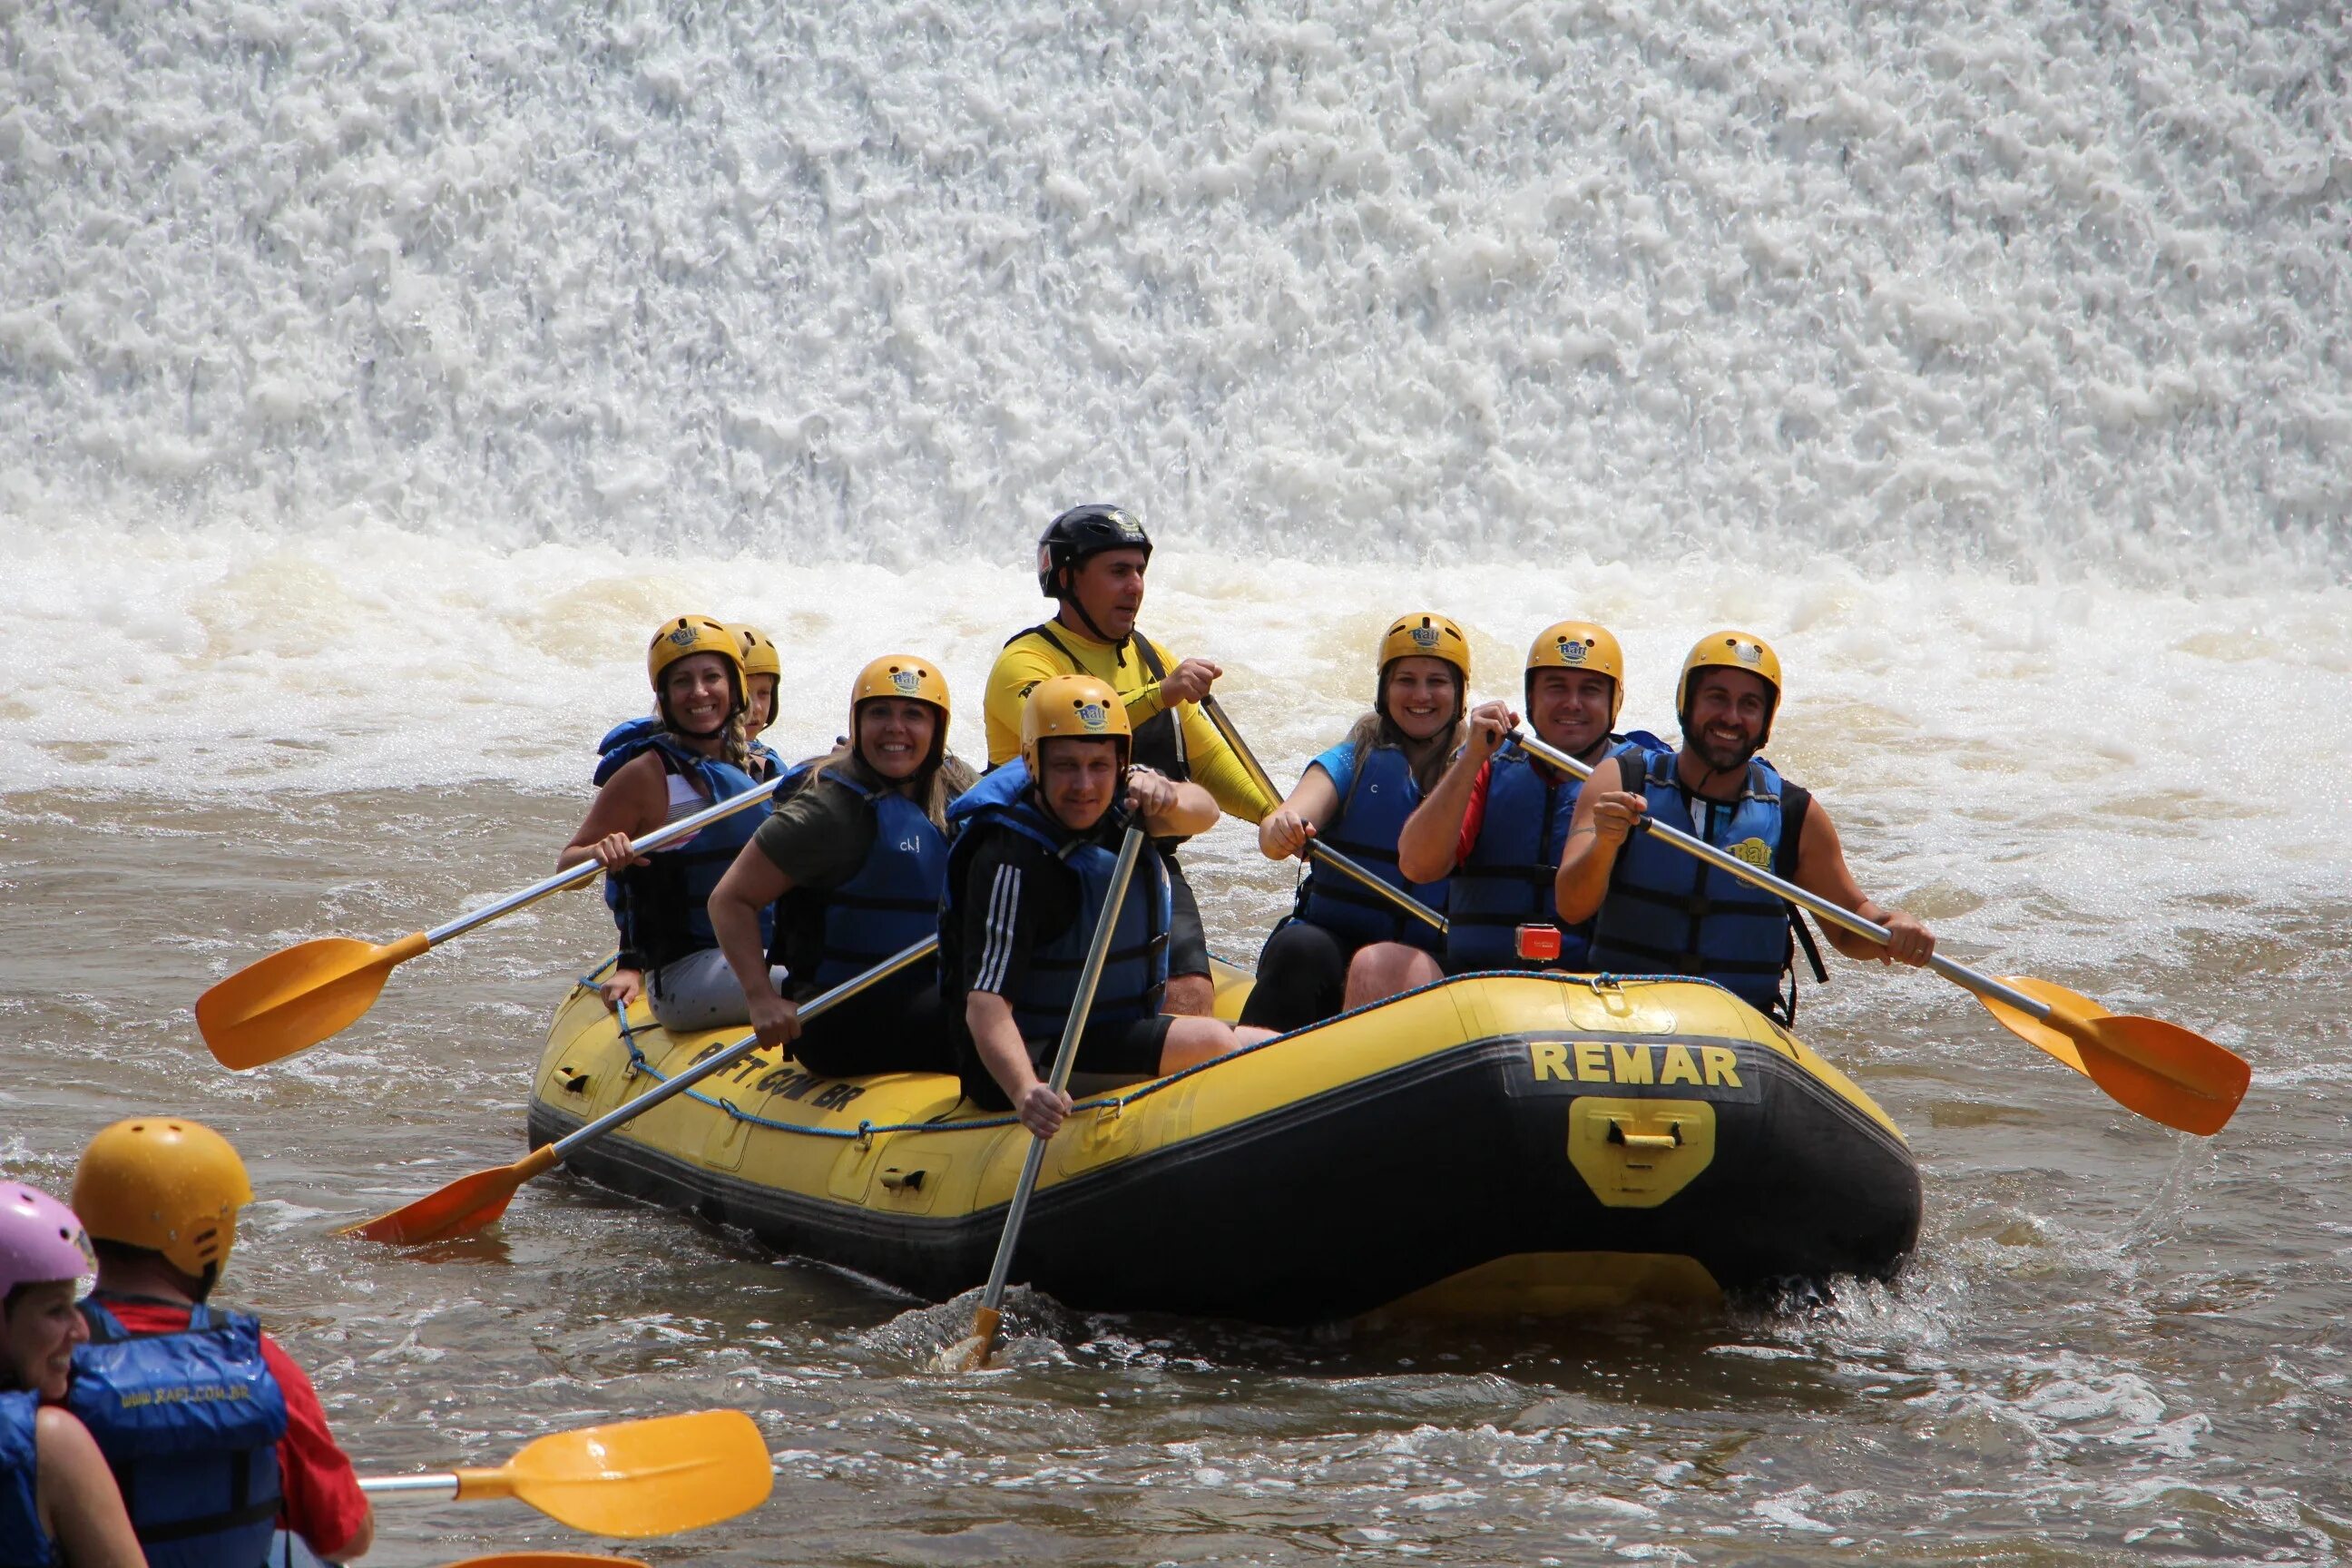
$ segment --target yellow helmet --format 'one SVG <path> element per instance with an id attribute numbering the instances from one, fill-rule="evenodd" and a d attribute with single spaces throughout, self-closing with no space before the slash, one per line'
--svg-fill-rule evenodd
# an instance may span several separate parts
<path id="1" fill-rule="evenodd" d="M 711 616 L 689 614 L 664 623 L 656 631 L 648 647 L 648 676 L 666 725 L 668 721 L 663 682 L 664 672 L 674 663 L 700 653 L 719 655 L 730 672 L 735 712 L 741 712 L 748 707 L 744 657 L 736 632 Z"/>
<path id="2" fill-rule="evenodd" d="M 776 680 L 775 693 L 780 693 L 782 670 L 780 654 L 773 642 L 753 627 L 739 624 L 730 627 L 739 646 L 740 666 L 745 686 L 745 707 L 749 708 L 749 679 L 764 674 Z M 766 722 L 759 726 L 761 732 L 772 726 L 779 715 L 781 703 L 772 693 Z"/>
<path id="3" fill-rule="evenodd" d="M 1465 692 L 1471 678 L 1470 650 L 1458 625 L 1442 615 L 1417 613 L 1400 617 L 1384 633 L 1379 649 L 1377 671 L 1383 679 L 1389 666 L 1396 659 L 1408 657 L 1426 657 L 1439 658 L 1457 668 Z"/>
<path id="4" fill-rule="evenodd" d="M 1612 633 L 1594 623 L 1572 620 L 1554 624 L 1538 635 L 1531 645 L 1526 661 L 1523 694 L 1530 704 L 1534 672 L 1551 668 L 1591 670 L 1608 676 L 1613 683 L 1609 727 L 1614 730 L 1625 691 L 1624 661 L 1621 645 Z"/>
<path id="5" fill-rule="evenodd" d="M 772 641 L 754 627 L 740 624 L 730 627 L 738 642 L 741 669 L 746 678 L 763 674 L 782 679 L 781 655 Z"/>
<path id="6" fill-rule="evenodd" d="M 948 685 L 934 663 L 912 655 L 887 655 L 872 660 L 860 671 L 853 686 L 852 701 L 853 719 L 857 706 L 869 699 L 896 698 L 928 702 L 940 710 L 942 729 L 952 712 Z"/>
<path id="7" fill-rule="evenodd" d="M 1039 778 L 1038 750 L 1042 742 L 1050 738 L 1117 739 L 1122 767 L 1131 751 L 1132 733 L 1123 700 L 1104 681 L 1086 674 L 1067 674 L 1045 679 L 1031 689 L 1023 710 L 1019 752 L 1033 779 Z"/>
<path id="8" fill-rule="evenodd" d="M 1761 679 L 1769 689 L 1765 722 L 1757 743 L 1759 750 L 1768 740 L 1782 694 L 1782 678 L 1780 661 L 1772 648 L 1759 638 L 1740 631 L 1727 629 L 1706 635 L 1694 646 L 1684 664 L 1678 692 L 1677 719 L 1687 732 L 1693 694 L 1700 673 L 1708 668 L 1726 668 L 1746 671 Z"/>
<path id="9" fill-rule="evenodd" d="M 184 1273 L 199 1278 L 225 1265 L 235 1240 L 236 1213 L 254 1197 L 243 1163 L 226 1139 L 205 1125 L 185 1118 L 143 1117 L 119 1121 L 100 1131 L 87 1146 L 76 1172 L 70 1203 L 92 1239 L 155 1250 Z"/>

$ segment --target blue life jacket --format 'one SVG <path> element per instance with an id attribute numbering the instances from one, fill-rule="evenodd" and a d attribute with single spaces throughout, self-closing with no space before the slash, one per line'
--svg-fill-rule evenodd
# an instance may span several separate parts
<path id="1" fill-rule="evenodd" d="M 1440 913 L 1447 911 L 1448 880 L 1408 884 L 1398 867 L 1398 845 L 1404 822 L 1420 803 L 1423 793 L 1402 750 L 1392 745 L 1370 747 L 1360 759 L 1348 793 L 1333 819 L 1319 831 L 1319 840 Z M 1444 935 L 1430 924 L 1399 910 L 1342 873 L 1313 862 L 1300 890 L 1294 914 L 1356 947 L 1378 942 L 1402 942 L 1435 954 L 1442 950 Z"/>
<path id="2" fill-rule="evenodd" d="M 1793 1017 L 1793 985 L 1784 997 L 1782 982 L 1793 954 L 1791 906 L 1641 830 L 1630 834 L 1617 855 L 1607 893 L 1598 913 L 1591 959 L 1596 968 L 1612 973 L 1692 974 L 1717 982 L 1759 1009 L 1787 1020 Z M 1670 826 L 1786 879 L 1794 868 L 1801 809 L 1783 795 L 1803 796 L 1760 757 L 1750 761 L 1738 801 L 1710 809 L 1712 830 L 1702 834 L 1695 825 L 1689 798 L 1676 780 L 1675 754 L 1650 755 L 1641 779 L 1647 820 Z"/>
<path id="3" fill-rule="evenodd" d="M 32 1391 L 0 1392 L 0 1568 L 48 1568 L 57 1561 L 53 1544 L 40 1526 L 37 1502 L 37 1458 L 36 1424 L 40 1397 Z"/>
<path id="4" fill-rule="evenodd" d="M 1067 929 L 1030 953 L 1025 989 L 1008 1001 L 1034 1061 L 1049 1062 L 1065 1026 L 1090 942 L 1108 895 L 1118 852 L 1101 840 L 1116 842 L 1126 823 L 1124 806 L 1117 807 L 1091 835 L 1075 836 L 1030 802 L 1028 769 L 1017 759 L 990 772 L 949 807 L 952 839 L 939 926 L 942 942 L 940 973 L 953 985 L 961 982 L 958 900 L 974 851 L 992 829 L 1020 834 L 1047 849 L 1076 878 L 1080 894 L 1077 913 Z M 1089 1025 L 1140 1019 L 1157 1013 L 1167 979 L 1171 894 L 1161 857 L 1148 845 L 1130 880 L 1088 1017 Z"/>
<path id="5" fill-rule="evenodd" d="M 289 1423 L 285 1396 L 262 1355 L 260 1325 L 252 1316 L 194 1306 L 185 1331 L 133 1334 L 93 1296 L 79 1304 L 92 1338 L 75 1350 L 68 1406 L 88 1427 L 111 1468 L 151 1568 L 257 1568 L 266 1561 L 281 1508 L 278 1444 Z"/>
<path id="6" fill-rule="evenodd" d="M 765 813 L 755 805 L 702 827 L 685 844 L 652 852 L 647 865 L 625 868 L 617 878 L 608 878 L 607 902 L 614 902 L 613 885 L 617 884 L 620 898 L 615 909 L 622 948 L 652 970 L 718 944 L 706 910 L 708 898 L 744 845 L 753 837 Z M 612 744 L 597 772 L 600 784 L 624 763 L 649 749 L 662 757 L 667 773 L 688 778 L 709 805 L 757 787 L 760 782 L 740 767 L 689 751 L 656 724 L 618 742 L 614 739 L 644 721 L 616 728 L 606 739 Z M 763 907 L 759 914 L 762 947 L 773 934 L 773 908 Z"/>
<path id="7" fill-rule="evenodd" d="M 948 838 L 913 801 L 887 785 L 868 789 L 838 773 L 827 773 L 822 781 L 856 794 L 874 814 L 874 843 L 857 871 L 840 886 L 810 895 L 823 901 L 822 944 L 809 979 L 821 990 L 847 980 L 936 931 L 948 867 Z M 913 990 L 929 983 L 933 966 L 918 963 L 883 984 L 894 990 Z"/>
<path id="8" fill-rule="evenodd" d="M 656 737 L 665 734 L 659 718 L 647 716 L 623 721 L 610 729 L 598 743 L 599 760 L 592 781 L 601 788 L 619 768 L 646 750 L 655 749 Z M 751 742 L 747 771 L 755 782 L 762 783 L 786 770 L 782 757 L 761 741 Z M 625 951 L 628 945 L 628 931 L 623 912 L 625 898 L 619 880 L 609 877 L 604 879 L 603 897 L 614 917 Z M 678 756 L 680 751 L 673 745 L 664 749 L 667 755 Z"/>
<path id="9" fill-rule="evenodd" d="M 1487 970 L 1585 970 L 1592 922 L 1565 925 L 1558 921 L 1554 885 L 1581 781 L 1556 774 L 1511 741 L 1494 754 L 1478 838 L 1452 878 L 1444 967 L 1449 974 Z M 1517 955 L 1516 935 L 1519 925 L 1550 923 L 1562 931 L 1560 955 L 1540 963 Z M 1664 747 L 1664 742 L 1644 731 L 1612 738 L 1611 756 Z"/>

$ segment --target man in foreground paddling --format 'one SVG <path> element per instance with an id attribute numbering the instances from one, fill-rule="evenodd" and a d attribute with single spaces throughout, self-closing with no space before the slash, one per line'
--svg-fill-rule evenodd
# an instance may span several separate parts
<path id="1" fill-rule="evenodd" d="M 1195 834 L 1215 822 L 1218 809 L 1205 789 L 1129 764 L 1131 738 L 1126 709 L 1110 687 L 1089 676 L 1065 675 L 1042 680 L 1030 694 L 1022 721 L 1019 756 L 961 795 L 948 812 L 956 827 L 940 919 L 940 977 L 951 1025 L 960 1019 L 958 1053 L 965 1093 L 982 1107 L 1014 1110 L 1035 1136 L 1051 1137 L 1073 1103 L 1045 1080 L 1067 1018 L 1087 948 L 1108 902 L 1118 843 L 1131 819 L 1154 835 Z M 1115 916 L 1114 934 L 1075 1062 L 1073 1083 L 1086 1092 L 1113 1082 L 1134 1082 L 1181 1070 L 1270 1036 L 1210 1017 L 1170 1016 L 1159 1010 L 1169 965 L 1170 883 L 1159 855 L 1142 855 Z"/>
<path id="2" fill-rule="evenodd" d="M 1795 1016 L 1794 938 L 1803 937 L 1818 979 L 1827 980 L 1794 908 L 1647 833 L 1628 838 L 1643 818 L 1665 823 L 1888 929 L 1893 940 L 1886 946 L 1834 927 L 1825 928 L 1832 945 L 1850 957 L 1925 965 L 1934 951 L 1934 936 L 1915 916 L 1877 904 L 1858 888 L 1827 810 L 1757 754 L 1767 742 L 1781 696 L 1780 662 L 1762 640 L 1728 629 L 1702 637 L 1685 662 L 1676 704 L 1684 744 L 1674 752 L 1621 756 L 1599 763 L 1575 809 L 1568 851 L 1556 879 L 1556 898 L 1563 919 L 1595 919 L 1590 966 L 1601 972 L 1690 973 L 1717 982 L 1785 1024 Z"/>
<path id="3" fill-rule="evenodd" d="M 79 1305 L 90 1339 L 75 1350 L 68 1406 L 96 1438 L 119 1482 L 152 1568 L 236 1568 L 305 1560 L 289 1535 L 319 1557 L 341 1562 L 361 1556 L 373 1544 L 373 1516 L 306 1374 L 249 1315 L 205 1306 L 234 1245 L 237 1210 L 254 1198 L 240 1158 L 221 1135 L 187 1118 L 149 1117 L 119 1121 L 95 1135 L 78 1166 L 71 1196 L 98 1255 L 97 1287 Z"/>
<path id="4" fill-rule="evenodd" d="M 1219 807 L 1256 823 L 1280 803 L 1263 794 L 1251 772 L 1196 705 L 1223 671 L 1207 658 L 1171 659 L 1162 647 L 1135 632 L 1152 546 L 1141 526 L 1117 507 L 1088 503 L 1057 515 L 1038 542 L 1037 573 L 1040 590 L 1059 604 L 1055 619 L 1018 634 L 1005 644 L 990 675 L 983 702 L 990 764 L 999 766 L 1016 755 L 1026 700 L 1040 681 L 1059 674 L 1087 674 L 1106 682 L 1123 701 L 1138 762 L 1176 783 L 1198 781 Z M 1185 835 L 1156 833 L 1173 903 L 1165 1011 L 1204 1017 L 1213 1012 L 1215 994 L 1198 905 L 1174 852 Z M 1214 816 L 1187 833 L 1203 831 Z"/>
<path id="5" fill-rule="evenodd" d="M 1405 823 L 1398 846 L 1399 868 L 1410 880 L 1433 883 L 1452 873 L 1444 968 L 1450 975 L 1486 970 L 1584 968 L 1590 929 L 1554 908 L 1553 885 L 1581 785 L 1508 739 L 1520 720 L 1504 701 L 1488 701 L 1470 712 L 1467 738 L 1447 771 Z M 1623 700 L 1623 656 L 1614 635 L 1591 622 L 1562 621 L 1544 629 L 1530 646 L 1523 672 L 1523 701 L 1538 738 L 1591 766 L 1623 749 L 1664 744 L 1643 731 L 1628 738 L 1612 731 Z M 1559 930 L 1558 953 L 1548 958 L 1518 952 L 1517 932 L 1527 925 Z"/>

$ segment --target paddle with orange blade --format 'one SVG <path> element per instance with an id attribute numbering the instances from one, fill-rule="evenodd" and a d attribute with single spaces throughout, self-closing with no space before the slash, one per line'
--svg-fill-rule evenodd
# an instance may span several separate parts
<path id="1" fill-rule="evenodd" d="M 2158 1018 L 2114 1014 L 2085 996 L 2044 981 L 2021 975 L 1997 979 L 1936 953 L 1927 967 L 1974 994 L 2006 1028 L 2086 1077 L 2124 1107 L 2163 1124 L 2200 1135 L 2211 1135 L 2226 1125 L 2246 1092 L 2252 1070 L 2243 1059 L 2190 1030 Z M 1886 929 L 1675 828 L 1643 817 L 1637 827 L 1738 879 L 1768 890 L 1854 934 L 1885 944 L 1892 936 Z M 1529 752 L 1580 779 L 1590 779 L 1593 769 L 1541 741 L 1521 733 L 1514 738 Z"/>
<path id="2" fill-rule="evenodd" d="M 410 1244 L 441 1240 L 478 1229 L 499 1219 L 521 1184 L 551 1169 L 583 1146 L 740 1060 L 759 1047 L 756 1033 L 734 1042 L 653 1089 L 553 1142 L 542 1145 L 514 1163 L 474 1172 L 390 1213 L 342 1229 L 340 1234 L 378 1242 Z M 872 968 L 819 994 L 796 1011 L 804 1024 L 881 981 L 928 956 L 937 948 L 937 936 L 919 941 Z"/>
<path id="3" fill-rule="evenodd" d="M 415 1476 L 362 1479 L 360 1489 L 372 1498 L 425 1498 L 466 1501 L 511 1497 L 574 1529 L 608 1537 L 644 1538 L 680 1532 L 729 1520 L 759 1506 L 770 1494 L 773 1479 L 771 1458 L 756 1423 L 740 1410 L 710 1410 L 692 1414 L 623 1422 L 550 1435 L 530 1443 L 501 1467 Z"/>
<path id="4" fill-rule="evenodd" d="M 272 954 L 216 983 L 203 994 L 194 1008 L 200 1033 L 222 1066 L 239 1070 L 264 1065 L 311 1047 L 349 1026 L 371 1008 L 391 970 L 446 941 L 604 873 L 602 866 L 592 858 L 440 926 L 381 945 L 339 937 L 314 939 Z M 723 800 L 634 841 L 635 848 L 649 852 L 682 840 L 709 824 L 766 800 L 780 786 L 781 778 Z"/>

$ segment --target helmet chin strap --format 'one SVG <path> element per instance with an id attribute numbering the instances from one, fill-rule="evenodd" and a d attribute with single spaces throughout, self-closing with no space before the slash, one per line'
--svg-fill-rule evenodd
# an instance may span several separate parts
<path id="1" fill-rule="evenodd" d="M 1059 602 L 1073 611 L 1096 640 L 1113 647 L 1118 665 L 1123 668 L 1125 665 L 1128 637 L 1113 637 L 1098 625 L 1086 608 L 1070 578 L 1076 563 L 1064 566 L 1059 584 L 1065 591 L 1059 597 Z"/>

